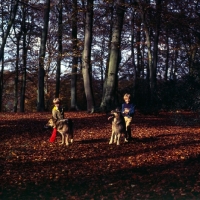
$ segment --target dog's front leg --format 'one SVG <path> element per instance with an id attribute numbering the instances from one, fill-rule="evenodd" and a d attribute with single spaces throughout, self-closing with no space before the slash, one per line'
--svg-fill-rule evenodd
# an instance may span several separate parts
<path id="1" fill-rule="evenodd" d="M 70 133 L 69 135 L 70 143 L 73 143 L 73 133 Z"/>
<path id="2" fill-rule="evenodd" d="M 117 145 L 120 145 L 120 138 L 121 134 L 119 132 L 117 135 L 116 133 L 117 141 Z"/>
<path id="3" fill-rule="evenodd" d="M 117 134 L 114 134 L 114 143 L 118 142 L 117 141 Z"/>
<path id="4" fill-rule="evenodd" d="M 61 133 L 62 139 L 61 145 L 63 145 L 65 141 L 65 137 L 64 133 Z"/>
<path id="5" fill-rule="evenodd" d="M 68 147 L 69 143 L 69 135 L 67 133 L 65 136 L 65 143 Z"/>
<path id="6" fill-rule="evenodd" d="M 112 131 L 111 137 L 109 143 L 110 144 L 114 143 L 113 142 L 114 136 L 114 131 Z"/>

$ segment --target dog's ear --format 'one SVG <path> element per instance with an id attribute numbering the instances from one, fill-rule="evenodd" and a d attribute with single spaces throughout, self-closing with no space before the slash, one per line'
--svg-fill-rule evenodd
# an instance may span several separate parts
<path id="1" fill-rule="evenodd" d="M 112 110 L 109 112 L 113 115 L 115 112 L 116 114 L 116 109 Z"/>
<path id="2" fill-rule="evenodd" d="M 118 106 L 115 110 L 115 112 L 119 113 L 120 112 L 121 112 L 120 108 Z"/>

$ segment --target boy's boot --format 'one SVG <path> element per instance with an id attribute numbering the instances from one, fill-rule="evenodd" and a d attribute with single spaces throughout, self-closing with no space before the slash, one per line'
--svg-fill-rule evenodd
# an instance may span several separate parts
<path id="1" fill-rule="evenodd" d="M 130 141 L 131 139 L 131 127 L 129 125 L 127 128 L 127 140 Z"/>
<path id="2" fill-rule="evenodd" d="M 125 138 L 124 142 L 128 142 L 128 131 L 126 130 L 125 134 Z"/>
<path id="3" fill-rule="evenodd" d="M 49 141 L 52 142 L 54 142 L 56 138 L 57 130 L 58 129 L 54 128 L 51 136 Z"/>

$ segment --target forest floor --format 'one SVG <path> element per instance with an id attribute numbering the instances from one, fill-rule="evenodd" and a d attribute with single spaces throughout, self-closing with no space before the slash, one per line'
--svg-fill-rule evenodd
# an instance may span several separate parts
<path id="1" fill-rule="evenodd" d="M 48 143 L 52 130 L 44 130 L 44 125 L 51 116 L 50 112 L 46 113 L 26 113 L 22 114 L 6 113 L 0 113 L 0 199 L 5 200 L 13 199 L 24 200 L 32 199 L 37 200 L 41 199 L 48 200 L 119 200 L 173 200 L 185 200 L 200 199 L 200 118 L 199 114 L 187 112 L 163 112 L 156 116 L 150 115 L 143 115 L 137 112 L 134 117 L 132 125 L 132 141 L 125 143 L 122 141 L 120 146 L 108 144 L 111 133 L 111 122 L 107 120 L 108 115 L 101 113 L 89 114 L 85 112 L 66 112 L 64 117 L 73 119 L 75 128 L 74 139 L 74 143 L 69 146 L 65 146 L 59 145 L 61 138 L 59 134 L 55 143 Z"/>

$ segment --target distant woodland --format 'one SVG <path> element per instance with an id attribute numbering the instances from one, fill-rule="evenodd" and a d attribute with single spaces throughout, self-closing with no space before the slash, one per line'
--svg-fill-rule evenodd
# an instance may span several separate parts
<path id="1" fill-rule="evenodd" d="M 42 112 L 51 110 L 53 98 L 58 97 L 62 99 L 62 104 L 66 110 L 85 110 L 90 113 L 98 111 L 107 111 L 122 104 L 124 93 L 131 93 L 132 101 L 141 112 L 156 113 L 162 110 L 193 110 L 198 111 L 200 107 L 200 0 L 194 0 L 99 0 L 0 0 L 0 33 L 1 37 L 0 44 L 0 112 Z"/>

